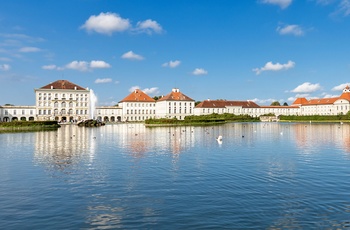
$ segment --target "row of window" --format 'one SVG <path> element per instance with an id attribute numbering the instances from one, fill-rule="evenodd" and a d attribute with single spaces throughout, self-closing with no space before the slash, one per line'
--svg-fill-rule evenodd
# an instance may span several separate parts
<path id="1" fill-rule="evenodd" d="M 63 109 L 60 111 L 57 109 L 55 109 L 53 114 L 56 115 L 74 115 L 74 113 L 72 109 L 69 110 Z M 38 110 L 38 115 L 51 115 L 51 111 L 52 112 L 50 109 L 46 110 L 40 110 L 42 109 Z M 86 115 L 88 114 L 88 110 L 76 110 L 75 113 L 77 115 Z"/>
<path id="2" fill-rule="evenodd" d="M 25 111 L 27 110 L 20 110 L 16 111 L 18 110 L 14 110 L 13 109 L 12 114 L 15 115 L 19 114 L 24 115 L 27 113 Z M 4 110 L 4 115 L 9 115 L 11 112 L 12 111 Z M 33 110 L 31 110 L 29 111 L 30 115 L 33 115 Z"/>
<path id="3" fill-rule="evenodd" d="M 152 113 L 155 114 L 155 110 L 139 110 L 141 109 L 137 110 L 136 109 L 134 110 L 130 110 L 130 114 L 152 114 Z M 128 111 L 127 109 L 126 114 L 129 114 L 129 110 Z"/>
<path id="4" fill-rule="evenodd" d="M 71 102 L 67 103 L 65 102 L 64 102 L 60 103 L 60 104 L 62 108 L 67 107 L 67 105 L 70 107 L 79 107 L 80 104 L 80 107 L 85 107 L 83 106 L 87 107 L 88 105 L 88 104 L 86 101 L 85 103 L 83 102 L 77 103 L 79 102 L 75 103 Z M 39 102 L 38 105 L 39 107 L 44 106 L 51 106 L 51 103 L 49 102 Z M 59 103 L 58 102 L 54 102 L 54 107 L 57 108 L 59 107 Z"/>
<path id="5" fill-rule="evenodd" d="M 126 106 L 129 107 L 155 107 L 155 104 L 154 103 L 150 104 L 152 103 L 127 103 Z"/>
<path id="6" fill-rule="evenodd" d="M 169 114 L 174 113 L 172 114 L 176 114 L 177 112 L 176 106 L 173 110 L 172 112 L 171 107 L 169 107 Z M 180 115 L 182 113 L 182 109 L 180 108 L 179 108 L 178 112 Z M 187 113 L 187 109 L 185 108 L 183 112 L 184 113 L 186 114 Z M 190 115 L 192 111 L 190 107 L 189 112 Z"/>

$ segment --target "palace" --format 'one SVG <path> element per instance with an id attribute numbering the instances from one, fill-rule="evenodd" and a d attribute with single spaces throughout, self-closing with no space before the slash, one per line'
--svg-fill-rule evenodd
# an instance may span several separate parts
<path id="1" fill-rule="evenodd" d="M 350 87 L 346 86 L 342 93 L 339 97 L 314 99 L 298 98 L 289 106 L 260 106 L 253 101 L 209 100 L 203 101 L 196 106 L 194 100 L 184 94 L 177 88 L 172 89 L 170 93 L 155 100 L 139 89 L 135 90 L 119 102 L 117 106 L 95 106 L 95 95 L 91 89 L 85 88 L 66 80 L 58 80 L 35 90 L 35 106 L 18 106 L 8 105 L 0 106 L 0 122 L 7 122 L 17 120 L 22 120 L 26 121 L 35 120 L 41 121 L 46 120 L 54 120 L 66 122 L 74 122 L 86 119 L 93 118 L 106 122 L 142 121 L 152 118 L 176 118 L 182 121 L 186 116 L 193 115 L 203 115 L 215 113 L 221 114 L 228 113 L 239 115 L 247 115 L 258 117 L 266 114 L 285 115 L 331 115 L 346 114 L 350 109 Z"/>

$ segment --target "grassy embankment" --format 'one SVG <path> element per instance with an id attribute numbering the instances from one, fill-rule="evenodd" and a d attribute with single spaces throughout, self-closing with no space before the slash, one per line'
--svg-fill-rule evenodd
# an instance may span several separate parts
<path id="1" fill-rule="evenodd" d="M 295 115 L 286 116 L 280 115 L 279 118 L 280 122 L 286 121 L 299 122 L 311 122 L 309 121 L 316 122 L 350 122 L 350 116 L 348 115 L 319 115 L 301 116 L 293 116 Z"/>
<path id="2" fill-rule="evenodd" d="M 259 118 L 255 118 L 247 115 L 242 115 L 226 114 L 228 113 L 222 114 L 217 114 L 213 113 L 215 114 L 205 115 L 196 116 L 194 115 L 190 116 L 186 116 L 184 120 L 179 120 L 175 118 L 171 118 L 151 119 L 146 120 L 145 123 L 146 126 L 198 126 L 213 125 L 217 125 L 224 124 L 228 122 L 255 122 L 259 121 Z"/>
<path id="3" fill-rule="evenodd" d="M 30 131 L 49 130 L 54 130 L 60 127 L 60 125 L 56 122 L 58 121 L 14 121 L 12 122 L 0 122 L 0 132 L 17 132 Z"/>

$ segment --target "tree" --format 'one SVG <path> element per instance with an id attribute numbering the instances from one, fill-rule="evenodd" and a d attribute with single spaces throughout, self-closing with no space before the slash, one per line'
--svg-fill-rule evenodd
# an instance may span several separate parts
<path id="1" fill-rule="evenodd" d="M 162 98 L 162 96 L 154 96 L 153 99 L 157 101 L 158 100 Z"/>
<path id="2" fill-rule="evenodd" d="M 195 103 L 195 107 L 196 106 L 202 102 L 200 101 L 196 101 Z"/>
<path id="3" fill-rule="evenodd" d="M 280 103 L 277 101 L 275 101 L 271 103 L 271 106 L 280 106 Z"/>
<path id="4" fill-rule="evenodd" d="M 286 102 L 284 102 L 283 106 L 288 106 L 288 103 Z"/>

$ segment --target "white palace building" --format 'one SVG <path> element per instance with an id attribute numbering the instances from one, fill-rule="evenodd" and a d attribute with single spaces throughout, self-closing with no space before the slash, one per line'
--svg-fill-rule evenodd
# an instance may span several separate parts
<path id="1" fill-rule="evenodd" d="M 143 121 L 150 118 L 176 118 L 182 121 L 186 116 L 193 115 L 205 115 L 215 113 L 221 114 L 228 113 L 239 115 L 248 115 L 256 117 L 268 114 L 283 115 L 331 115 L 346 114 L 350 109 L 350 88 L 348 85 L 339 97 L 315 99 L 297 98 L 291 106 L 260 106 L 252 101 L 210 100 L 203 101 L 196 106 L 194 100 L 182 93 L 179 89 L 175 88 L 168 94 L 156 100 L 152 98 L 139 89 L 135 90 L 119 102 L 117 106 L 95 106 L 96 99 L 92 90 L 87 88 L 82 87 L 66 80 L 58 80 L 35 90 L 35 106 L 20 106 L 8 105 L 0 106 L 0 122 L 7 122 L 17 120 L 22 120 L 26 121 L 35 120 L 39 121 L 46 120 L 53 120 L 69 122 L 74 122 L 86 119 L 93 118 L 106 122 L 126 122 Z"/>

